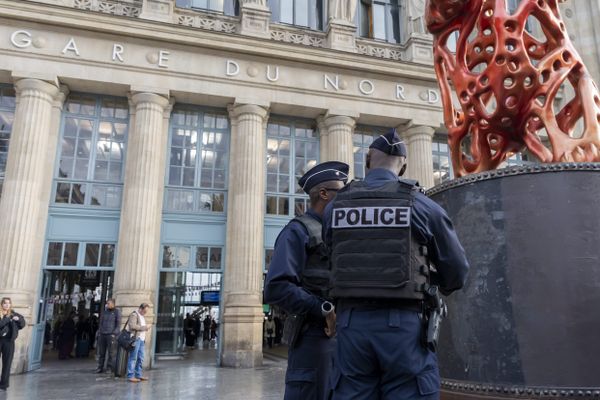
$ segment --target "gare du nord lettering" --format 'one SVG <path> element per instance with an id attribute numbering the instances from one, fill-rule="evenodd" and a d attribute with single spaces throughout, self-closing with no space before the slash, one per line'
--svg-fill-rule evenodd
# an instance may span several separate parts
<path id="1" fill-rule="evenodd" d="M 10 41 L 13 46 L 19 49 L 24 49 L 32 47 L 36 47 L 32 33 L 26 30 L 15 30 L 10 36 Z M 323 90 L 334 92 L 339 92 L 346 89 L 345 82 L 339 74 L 331 74 L 323 73 Z M 159 50 L 147 60 L 161 69 L 169 69 L 169 63 L 174 55 L 169 50 Z M 124 44 L 113 43 L 110 60 L 115 63 L 126 64 L 127 49 Z M 224 77 L 231 78 L 238 76 L 242 70 L 240 61 L 226 59 L 224 67 Z M 440 96 L 438 91 L 430 88 L 422 89 L 418 98 L 425 103 L 433 105 L 440 101 Z M 76 39 L 72 36 L 65 44 L 61 51 L 61 55 L 70 55 L 81 58 L 81 52 Z M 269 82 L 274 83 L 278 82 L 282 73 L 280 67 L 275 65 L 264 65 L 264 78 Z M 358 83 L 356 88 L 361 95 L 368 96 L 375 94 L 377 90 L 376 85 L 372 80 L 362 79 Z M 390 94 L 396 101 L 407 101 L 407 94 L 403 84 L 397 83 Z M 252 76 L 257 76 L 260 72 L 253 68 Z"/>

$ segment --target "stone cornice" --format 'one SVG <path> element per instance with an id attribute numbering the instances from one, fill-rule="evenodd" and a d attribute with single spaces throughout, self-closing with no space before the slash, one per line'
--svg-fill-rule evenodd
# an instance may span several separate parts
<path id="1" fill-rule="evenodd" d="M 76 29 L 83 31 L 90 31 L 151 40 L 158 42 L 199 47 L 203 47 L 225 51 L 318 65 L 386 75 L 424 81 L 437 81 L 432 67 L 408 63 L 397 64 L 398 62 L 345 52 L 307 46 L 300 46 L 270 40 L 209 31 L 164 23 L 117 16 L 26 1 L 0 0 L 0 18 Z"/>

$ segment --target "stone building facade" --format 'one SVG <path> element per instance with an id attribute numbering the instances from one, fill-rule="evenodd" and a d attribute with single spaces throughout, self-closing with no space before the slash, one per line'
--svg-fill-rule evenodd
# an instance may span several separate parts
<path id="1" fill-rule="evenodd" d="M 350 1 L 292 0 L 197 1 L 193 0 L 0 0 L 0 276 L 0 295 L 10 297 L 29 324 L 18 340 L 14 371 L 37 369 L 41 362 L 46 324 L 54 325 L 59 316 L 74 309 L 85 317 L 98 312 L 105 298 L 113 295 L 126 314 L 144 301 L 152 305 L 147 320 L 154 325 L 146 345 L 150 354 L 177 354 L 182 346 L 180 331 L 183 312 L 212 305 L 219 323 L 219 364 L 224 366 L 253 367 L 262 363 L 262 280 L 277 233 L 294 214 L 305 209 L 306 201 L 294 180 L 318 161 L 340 160 L 351 164 L 351 176 L 364 176 L 364 154 L 374 135 L 396 126 L 410 149 L 408 175 L 428 188 L 450 176 L 438 88 L 432 66 L 431 37 L 424 32 L 421 0 Z M 591 72 L 600 76 L 596 21 L 600 10 L 599 1 L 581 0 L 564 4 L 566 18 Z M 205 302 L 204 292 L 218 292 L 218 303 Z"/>

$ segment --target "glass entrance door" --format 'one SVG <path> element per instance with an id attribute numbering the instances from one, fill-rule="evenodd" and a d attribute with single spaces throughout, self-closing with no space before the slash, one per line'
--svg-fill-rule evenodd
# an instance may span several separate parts
<path id="1" fill-rule="evenodd" d="M 41 367 L 42 359 L 48 357 L 57 358 L 62 344 L 62 353 L 70 355 L 75 350 L 69 348 L 73 340 L 65 331 L 79 323 L 85 324 L 91 346 L 95 337 L 95 332 L 100 311 L 107 298 L 112 297 L 113 277 L 113 271 L 91 270 L 44 270 L 43 275 L 39 306 L 33 340 L 30 369 L 36 369 Z"/>
<path id="2" fill-rule="evenodd" d="M 161 272 L 158 302 L 156 350 L 157 355 L 175 355 L 184 353 L 186 347 L 216 346 L 216 339 L 219 321 L 219 299 L 222 273 L 192 272 L 180 271 L 182 272 Z M 190 320 L 185 324 L 186 314 L 190 314 Z"/>

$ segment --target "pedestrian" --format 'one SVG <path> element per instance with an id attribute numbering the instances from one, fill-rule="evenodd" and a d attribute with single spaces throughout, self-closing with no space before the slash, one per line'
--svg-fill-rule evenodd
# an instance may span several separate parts
<path id="1" fill-rule="evenodd" d="M 127 324 L 127 330 L 132 333 L 136 340 L 134 348 L 129 353 L 127 369 L 127 377 L 129 382 L 135 383 L 148 380 L 148 378 L 142 375 L 142 367 L 144 359 L 146 334 L 150 327 L 150 326 L 146 324 L 145 317 L 149 307 L 148 303 L 142 303 L 137 310 L 130 314 Z"/>
<path id="2" fill-rule="evenodd" d="M 5 297 L 1 300 L 0 339 L 0 349 L 2 364 L 2 369 L 0 381 L 0 390 L 6 391 L 9 386 L 10 373 L 15 347 L 15 341 L 18 336 L 18 332 L 25 327 L 26 323 L 24 317 L 12 309 L 12 302 L 10 298 Z"/>
<path id="3" fill-rule="evenodd" d="M 209 341 L 210 339 L 211 319 L 210 315 L 208 314 L 207 314 L 203 322 L 203 329 L 204 327 L 203 336 L 203 341 Z"/>
<path id="4" fill-rule="evenodd" d="M 273 319 L 275 326 L 275 333 L 274 344 L 278 346 L 281 342 L 281 338 L 283 331 L 283 325 L 278 315 L 274 315 Z"/>
<path id="5" fill-rule="evenodd" d="M 71 353 L 74 347 L 76 331 L 74 318 L 75 316 L 75 312 L 71 311 L 60 326 L 59 335 L 59 351 L 58 358 L 64 360 L 74 357 Z"/>
<path id="6" fill-rule="evenodd" d="M 326 209 L 324 215 L 324 237 L 331 250 L 332 281 L 331 296 L 336 300 L 337 326 L 336 375 L 332 381 L 334 385 L 333 400 L 397 399 L 439 400 L 440 380 L 436 356 L 426 344 L 423 312 L 430 285 L 438 285 L 443 294 L 448 295 L 464 285 L 469 267 L 464 250 L 458 239 L 452 223 L 444 210 L 420 191 L 416 182 L 400 178 L 406 169 L 407 149 L 395 130 L 372 141 L 366 160 L 367 173 L 363 182 L 354 181 L 339 192 L 336 198 Z M 437 273 L 429 267 L 429 262 L 435 266 Z"/>
<path id="7" fill-rule="evenodd" d="M 193 347 L 194 345 L 195 338 L 194 325 L 194 321 L 191 316 L 189 312 L 188 314 L 187 312 L 186 317 L 184 320 L 184 327 L 185 343 L 187 347 Z"/>
<path id="8" fill-rule="evenodd" d="M 272 348 L 273 346 L 273 340 L 275 335 L 275 331 L 276 327 L 272 316 L 270 314 L 265 322 L 265 336 L 267 339 L 268 348 Z"/>
<path id="9" fill-rule="evenodd" d="M 96 373 L 102 373 L 106 371 L 110 372 L 114 370 L 115 360 L 113 356 L 113 351 L 116 338 L 120 332 L 121 314 L 120 310 L 116 308 L 115 299 L 109 298 L 106 302 L 105 307 L 100 316 L 98 324 L 98 341 L 97 345 L 98 353 L 98 361 Z"/>
<path id="10" fill-rule="evenodd" d="M 212 340 L 216 340 L 217 336 L 217 332 L 218 324 L 215 318 L 212 318 L 211 320 L 210 333 L 210 339 Z"/>
<path id="11" fill-rule="evenodd" d="M 199 341 L 200 343 L 201 333 L 201 323 L 199 315 L 195 314 L 193 321 L 193 326 L 194 326 L 193 330 L 194 334 L 194 345 L 197 345 Z"/>
<path id="12" fill-rule="evenodd" d="M 298 181 L 299 187 L 309 195 L 310 207 L 305 214 L 292 220 L 283 229 L 276 240 L 272 258 L 265 281 L 264 298 L 265 303 L 277 306 L 288 314 L 286 321 L 290 328 L 283 328 L 288 332 L 294 332 L 290 336 L 286 334 L 284 338 L 288 343 L 288 364 L 284 400 L 315 400 L 328 399 L 330 388 L 329 382 L 335 345 L 335 314 L 328 297 L 329 275 L 329 266 L 328 253 L 322 239 L 322 214 L 326 206 L 347 181 L 349 166 L 341 162 L 331 161 L 317 165 L 304 174 Z"/>

